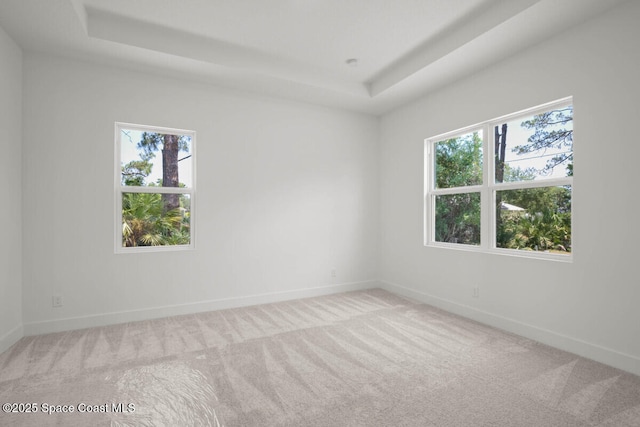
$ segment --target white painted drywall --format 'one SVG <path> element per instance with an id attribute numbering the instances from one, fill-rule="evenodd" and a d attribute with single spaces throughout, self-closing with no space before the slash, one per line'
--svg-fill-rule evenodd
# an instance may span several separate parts
<path id="1" fill-rule="evenodd" d="M 640 2 L 627 2 L 608 13 L 415 102 L 384 116 L 381 121 L 380 175 L 381 189 L 381 278 L 388 288 L 411 295 L 474 318 L 640 373 L 640 281 L 635 268 L 639 255 L 638 196 L 640 149 L 638 125 L 640 116 L 640 25 Z M 574 226 L 573 230 L 574 260 L 572 264 L 423 247 L 423 140 L 428 137 L 564 97 L 574 95 L 575 129 Z M 480 298 L 472 298 L 473 286 L 480 286 Z"/>
<path id="2" fill-rule="evenodd" d="M 373 117 L 222 89 L 98 65 L 27 53 L 24 62 L 24 264 L 24 321 L 27 334 L 257 302 L 367 285 L 368 280 L 377 278 L 378 196 L 378 120 Z M 114 255 L 114 125 L 116 121 L 193 130 L 197 131 L 197 199 L 195 251 Z M 52 294 L 64 296 L 64 307 L 52 309 Z"/>
<path id="3" fill-rule="evenodd" d="M 0 206 L 0 224 L 2 224 L 2 244 L 0 244 L 0 353 L 22 336 L 22 209 L 21 186 L 22 92 L 22 51 L 0 27 L 0 152 L 0 182 L 2 182 L 3 194 Z"/>

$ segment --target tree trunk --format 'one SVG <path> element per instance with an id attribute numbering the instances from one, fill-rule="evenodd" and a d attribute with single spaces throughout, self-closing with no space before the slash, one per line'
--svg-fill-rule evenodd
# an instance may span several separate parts
<path id="1" fill-rule="evenodd" d="M 178 187 L 179 185 L 178 163 L 179 145 L 179 136 L 173 135 L 165 134 L 162 152 L 163 166 L 163 187 Z M 166 212 L 179 208 L 179 194 L 162 194 L 164 210 Z"/>
<path id="2" fill-rule="evenodd" d="M 502 133 L 499 132 L 499 128 L 497 125 L 495 128 L 495 151 L 496 163 L 495 167 L 496 171 L 495 179 L 496 183 L 502 183 L 504 178 L 506 147 L 507 125 L 506 123 L 502 125 Z"/>
<path id="3" fill-rule="evenodd" d="M 507 125 L 505 122 L 502 126 L 501 133 L 499 131 L 499 127 L 495 125 L 495 183 L 502 183 L 504 179 L 505 160 L 506 150 Z M 502 227 L 501 211 L 502 197 L 500 193 L 496 191 L 496 246 L 501 248 L 501 244 L 499 236 L 501 235 Z"/>

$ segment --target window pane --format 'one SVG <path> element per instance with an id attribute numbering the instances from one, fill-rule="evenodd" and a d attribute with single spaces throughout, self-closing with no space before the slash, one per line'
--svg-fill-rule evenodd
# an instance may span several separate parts
<path id="1" fill-rule="evenodd" d="M 132 193 L 122 193 L 122 247 L 152 246 L 189 245 L 191 240 L 190 234 L 191 200 L 189 194 Z"/>
<path id="2" fill-rule="evenodd" d="M 121 182 L 123 186 L 139 186 L 192 187 L 192 140 L 190 135 L 177 135 L 149 132 L 127 129 L 122 129 L 120 135 L 121 144 L 120 148 L 121 156 Z"/>
<path id="3" fill-rule="evenodd" d="M 434 144 L 435 148 L 435 188 L 448 188 L 482 184 L 483 159 L 482 150 L 482 131 L 477 131 L 454 138 L 437 142 Z"/>
<path id="4" fill-rule="evenodd" d="M 573 110 L 572 105 L 547 111 L 543 113 L 510 121 L 494 127 L 495 141 L 495 179 L 497 183 L 504 182 L 512 182 L 573 176 Z"/>
<path id="5" fill-rule="evenodd" d="M 552 253 L 567 254 L 571 253 L 571 186 L 545 187 L 527 189 L 496 191 L 496 247 L 505 248 L 532 251 L 543 251 Z"/>
<path id="6" fill-rule="evenodd" d="M 440 195 L 435 197 L 435 209 L 436 213 L 435 224 L 435 241 L 473 245 L 480 245 L 480 222 L 481 216 L 480 193 L 461 193 L 463 194 L 445 195 Z"/>

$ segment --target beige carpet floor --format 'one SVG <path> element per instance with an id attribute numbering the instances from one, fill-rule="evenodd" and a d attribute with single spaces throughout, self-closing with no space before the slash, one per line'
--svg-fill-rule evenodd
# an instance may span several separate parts
<path id="1" fill-rule="evenodd" d="M 0 356 L 0 403 L 22 403 L 8 408 L 37 413 L 0 413 L 0 426 L 443 426 L 640 426 L 640 377 L 459 317 L 434 308 L 376 289 L 285 302 L 23 338 Z"/>

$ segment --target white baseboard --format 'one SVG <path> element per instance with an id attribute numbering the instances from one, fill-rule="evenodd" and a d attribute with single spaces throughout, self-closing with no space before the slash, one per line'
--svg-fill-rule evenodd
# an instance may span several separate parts
<path id="1" fill-rule="evenodd" d="M 10 331 L 4 335 L 0 337 L 0 353 L 5 351 L 18 341 L 24 336 L 24 328 L 22 324 L 20 324 Z"/>
<path id="2" fill-rule="evenodd" d="M 563 350 L 609 365 L 640 376 L 640 358 L 548 330 L 497 315 L 469 306 L 441 298 L 385 281 L 369 280 L 365 281 L 280 292 L 266 293 L 234 298 L 228 298 L 185 304 L 70 318 L 39 322 L 33 322 L 18 326 L 0 338 L 0 352 L 4 351 L 24 336 L 64 331 L 158 318 L 283 301 L 379 287 L 393 293 L 401 295 L 429 304 L 447 311 L 542 343 Z"/>
<path id="3" fill-rule="evenodd" d="M 577 355 L 635 374 L 640 376 L 640 358 L 561 334 L 484 311 L 479 309 L 410 289 L 396 284 L 383 281 L 379 281 L 379 286 L 387 291 L 408 297 L 493 327 L 510 332 Z"/>
<path id="4" fill-rule="evenodd" d="M 234 298 L 228 298 L 176 305 L 150 308 L 138 310 L 107 313 L 102 314 L 28 323 L 24 323 L 24 332 L 26 336 L 96 327 L 136 321 L 224 309 L 240 307 L 311 297 L 350 291 L 367 289 L 379 287 L 380 283 L 374 280 L 364 281 L 280 292 L 267 293 Z"/>

